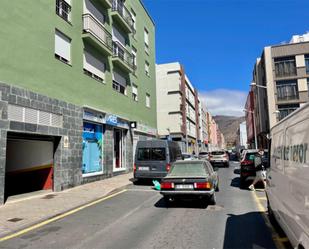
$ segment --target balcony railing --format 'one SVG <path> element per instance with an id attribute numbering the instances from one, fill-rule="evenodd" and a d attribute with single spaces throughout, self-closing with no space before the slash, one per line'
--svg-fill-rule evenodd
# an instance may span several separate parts
<path id="1" fill-rule="evenodd" d="M 133 31 L 133 19 L 131 14 L 129 10 L 125 7 L 123 3 L 117 0 L 113 0 L 112 5 L 112 11 L 117 11 L 119 14 L 130 27 Z"/>
<path id="2" fill-rule="evenodd" d="M 117 41 L 113 41 L 113 56 L 118 58 L 126 64 L 133 70 L 134 70 L 134 61 L 133 56 L 130 52 L 125 49 L 125 47 L 118 42 Z"/>
<path id="3" fill-rule="evenodd" d="M 112 35 L 106 30 L 102 24 L 98 21 L 90 14 L 84 14 L 83 17 L 83 30 L 91 34 L 100 42 L 104 45 L 111 51 L 112 51 Z"/>

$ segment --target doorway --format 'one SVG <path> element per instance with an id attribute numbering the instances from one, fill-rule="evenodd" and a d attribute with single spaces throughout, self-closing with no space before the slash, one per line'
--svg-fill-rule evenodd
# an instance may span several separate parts
<path id="1" fill-rule="evenodd" d="M 121 129 L 114 129 L 114 144 L 113 163 L 113 167 L 114 171 L 122 170 L 125 169 L 125 138 L 124 140 L 125 132 Z"/>
<path id="2" fill-rule="evenodd" d="M 5 196 L 17 195 L 35 191 L 53 189 L 54 149 L 54 142 L 52 138 L 47 138 L 43 140 L 45 138 L 33 136 L 34 137 L 18 135 L 13 136 L 8 135 L 7 143 L 6 158 L 5 185 Z"/>

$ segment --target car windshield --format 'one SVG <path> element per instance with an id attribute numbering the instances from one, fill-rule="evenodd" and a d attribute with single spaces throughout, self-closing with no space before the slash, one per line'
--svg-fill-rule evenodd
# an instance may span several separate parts
<path id="1" fill-rule="evenodd" d="M 208 155 L 208 152 L 200 152 L 199 155 Z"/>
<path id="2" fill-rule="evenodd" d="M 258 153 L 246 153 L 245 159 L 253 162 L 256 155 L 258 155 Z"/>
<path id="3" fill-rule="evenodd" d="M 162 161 L 166 160 L 166 155 L 165 148 L 140 148 L 139 147 L 138 152 L 137 160 L 142 161 Z"/>
<path id="4" fill-rule="evenodd" d="M 223 155 L 226 153 L 222 151 L 215 151 L 210 153 L 212 154 L 210 155 Z"/>
<path id="5" fill-rule="evenodd" d="M 206 170 L 203 164 L 203 163 L 177 163 L 173 165 L 169 174 L 169 176 L 206 176 L 208 175 L 208 171 L 207 173 Z"/>
<path id="6" fill-rule="evenodd" d="M 183 158 L 188 159 L 186 158 L 191 158 L 191 155 L 187 154 L 183 154 Z"/>

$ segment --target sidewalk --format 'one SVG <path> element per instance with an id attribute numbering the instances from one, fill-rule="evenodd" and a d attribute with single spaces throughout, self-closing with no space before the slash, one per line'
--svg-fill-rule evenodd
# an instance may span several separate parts
<path id="1" fill-rule="evenodd" d="M 119 188 L 124 187 L 129 184 L 131 184 L 130 179 L 132 177 L 132 173 L 128 173 L 103 180 L 90 183 L 59 192 L 47 192 L 43 194 L 16 200 L 9 201 L 2 206 L 0 206 L 0 238 L 4 236 L 27 227 L 68 211 L 74 208 L 98 199 L 106 195 L 112 191 Z M 8 220 L 13 219 L 13 222 Z"/>

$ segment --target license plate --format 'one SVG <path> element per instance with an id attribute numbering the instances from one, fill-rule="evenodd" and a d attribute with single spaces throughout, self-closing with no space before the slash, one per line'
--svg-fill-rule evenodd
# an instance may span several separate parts
<path id="1" fill-rule="evenodd" d="M 139 167 L 138 169 L 142 171 L 146 171 L 149 170 L 149 167 Z"/>
<path id="2" fill-rule="evenodd" d="M 177 189 L 193 189 L 193 185 L 191 184 L 179 184 L 174 187 Z"/>

